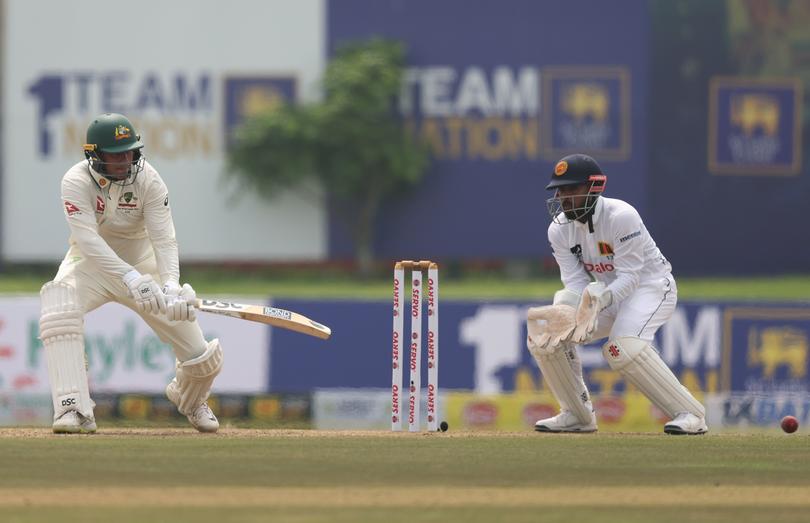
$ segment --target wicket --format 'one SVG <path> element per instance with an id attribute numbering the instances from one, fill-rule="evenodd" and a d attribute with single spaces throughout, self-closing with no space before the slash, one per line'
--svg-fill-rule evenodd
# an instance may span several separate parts
<path id="1" fill-rule="evenodd" d="M 428 431 L 437 431 L 439 426 L 437 417 L 439 324 L 438 319 L 438 264 L 427 260 L 417 261 L 404 260 L 396 263 L 394 267 L 393 310 L 392 386 L 391 423 L 391 431 L 402 431 L 401 396 L 403 375 L 402 364 L 402 342 L 404 334 L 403 297 L 405 271 L 410 269 L 412 273 L 411 292 L 411 337 L 409 355 L 409 370 L 408 429 L 411 433 L 420 431 L 421 423 L 420 411 L 421 379 L 423 271 L 427 271 L 427 313 L 428 317 L 427 350 L 428 383 L 427 390 L 427 411 Z"/>

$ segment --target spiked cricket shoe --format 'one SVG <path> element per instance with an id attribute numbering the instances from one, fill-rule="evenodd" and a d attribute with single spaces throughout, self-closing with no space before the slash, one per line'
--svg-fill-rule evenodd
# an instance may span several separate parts
<path id="1" fill-rule="evenodd" d="M 591 420 L 587 423 L 583 423 L 573 414 L 569 411 L 563 410 L 558 415 L 537 421 L 535 425 L 535 431 L 542 432 L 551 432 L 555 433 L 564 432 L 572 432 L 583 433 L 594 432 L 598 430 L 595 414 L 591 413 Z"/>
<path id="2" fill-rule="evenodd" d="M 87 417 L 73 410 L 66 412 L 55 421 L 52 426 L 54 433 L 65 433 L 69 434 L 78 433 L 93 433 L 97 431 L 97 426 L 93 417 Z"/>
<path id="3" fill-rule="evenodd" d="M 187 417 L 189 421 L 198 431 L 206 433 L 212 433 L 217 431 L 219 427 L 219 423 L 217 418 L 208 405 L 204 402 L 190 413 Z M 171 402 L 177 406 L 180 402 L 180 390 L 175 379 L 166 387 L 166 395 Z"/>
<path id="4" fill-rule="evenodd" d="M 706 433 L 708 429 L 705 418 L 699 417 L 688 412 L 676 414 L 676 418 L 664 425 L 664 432 L 673 435 L 698 435 Z"/>

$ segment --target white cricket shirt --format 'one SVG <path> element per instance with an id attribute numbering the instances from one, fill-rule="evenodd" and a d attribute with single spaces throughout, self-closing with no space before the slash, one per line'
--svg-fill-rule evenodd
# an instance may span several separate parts
<path id="1" fill-rule="evenodd" d="M 157 172 L 148 162 L 144 162 L 144 168 L 131 185 L 121 185 L 111 182 L 93 170 L 86 160 L 74 165 L 63 177 L 61 187 L 64 212 L 70 229 L 70 247 L 66 258 L 77 257 L 85 258 L 104 274 L 120 278 L 137 264 L 155 255 L 159 275 L 162 281 L 179 280 L 179 269 L 177 245 L 166 185 Z"/>
<path id="2" fill-rule="evenodd" d="M 614 303 L 619 303 L 631 295 L 640 284 L 670 276 L 671 266 L 656 245 L 635 208 L 621 200 L 599 196 L 592 218 L 594 233 L 589 232 L 589 224 L 576 221 L 564 224 L 552 222 L 548 229 L 548 238 L 560 270 L 562 282 L 567 289 L 580 293 L 592 278 L 605 284 L 612 291 Z"/>

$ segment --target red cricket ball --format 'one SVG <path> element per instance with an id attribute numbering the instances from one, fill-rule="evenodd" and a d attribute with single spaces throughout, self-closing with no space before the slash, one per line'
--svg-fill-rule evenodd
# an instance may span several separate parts
<path id="1" fill-rule="evenodd" d="M 797 430 L 799 425 L 796 417 L 789 415 L 784 417 L 781 421 L 781 428 L 787 433 L 792 433 Z"/>

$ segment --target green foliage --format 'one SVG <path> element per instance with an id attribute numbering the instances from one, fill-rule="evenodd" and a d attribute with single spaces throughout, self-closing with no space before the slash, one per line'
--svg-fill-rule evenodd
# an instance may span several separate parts
<path id="1" fill-rule="evenodd" d="M 396 111 L 396 102 L 401 84 L 405 55 L 401 43 L 380 39 L 342 46 L 327 67 L 323 81 L 324 97 L 322 102 L 305 105 L 283 104 L 251 119 L 236 133 L 234 145 L 229 155 L 230 169 L 246 187 L 271 198 L 282 190 L 297 186 L 307 179 L 317 179 L 325 189 L 336 212 L 352 233 L 361 267 L 369 268 L 371 262 L 374 225 L 379 209 L 386 199 L 399 195 L 422 179 L 428 162 L 427 149 L 414 141 L 406 131 Z"/>

